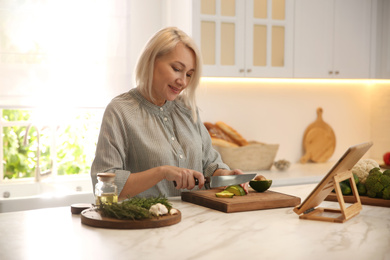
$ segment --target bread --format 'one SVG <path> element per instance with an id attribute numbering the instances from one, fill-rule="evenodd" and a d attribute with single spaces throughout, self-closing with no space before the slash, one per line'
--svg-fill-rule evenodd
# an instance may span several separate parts
<path id="1" fill-rule="evenodd" d="M 244 146 L 249 144 L 247 140 L 240 135 L 237 131 L 225 123 L 221 121 L 219 121 L 214 124 L 219 128 L 234 141 L 234 143 L 238 144 L 240 146 Z"/>
<path id="2" fill-rule="evenodd" d="M 238 147 L 240 146 L 236 144 L 225 140 L 223 139 L 212 137 L 211 136 L 212 145 L 216 146 L 229 147 Z"/>
<path id="3" fill-rule="evenodd" d="M 208 131 L 211 137 L 218 138 L 229 142 L 234 143 L 233 139 L 231 138 L 223 132 L 220 128 L 213 124 L 209 122 L 205 122 L 204 124 Z"/>

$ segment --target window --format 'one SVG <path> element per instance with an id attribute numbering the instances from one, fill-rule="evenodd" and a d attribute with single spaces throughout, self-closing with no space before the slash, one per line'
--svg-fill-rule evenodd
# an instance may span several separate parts
<path id="1" fill-rule="evenodd" d="M 11 109 L 2 109 L 1 112 L 0 126 L 2 153 L 0 152 L 2 163 L 3 161 L 0 182 L 5 179 L 25 179 L 34 178 L 38 168 L 40 170 L 40 179 L 49 176 L 80 174 L 89 174 L 90 168 L 94 157 L 103 109 L 84 109 L 66 110 L 66 113 L 54 112 L 57 115 L 56 120 L 50 120 L 50 113 L 44 110 L 34 109 L 25 110 Z"/>
<path id="2" fill-rule="evenodd" d="M 129 90 L 131 79 L 129 40 L 129 1 L 123 0 L 47 0 L 43 1 L 27 0 L 20 1 L 1 0 L 0 7 L 0 104 L 2 108 L 54 106 L 79 107 L 104 107 L 112 97 Z"/>
<path id="3" fill-rule="evenodd" d="M 47 172 L 54 176 L 89 173 L 95 150 L 99 129 L 104 108 L 113 97 L 130 89 L 131 81 L 130 32 L 130 0 L 46 0 L 42 1 L 30 0 L 17 1 L 9 0 L 0 0 L 0 158 L 3 162 L 0 166 L 0 182 L 6 179 L 33 179 L 38 168 L 43 178 Z"/>

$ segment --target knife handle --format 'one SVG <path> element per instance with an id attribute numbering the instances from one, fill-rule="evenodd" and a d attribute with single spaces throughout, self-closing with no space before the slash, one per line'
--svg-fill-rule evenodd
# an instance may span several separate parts
<path id="1" fill-rule="evenodd" d="M 199 184 L 199 180 L 196 178 L 194 178 L 195 182 L 195 185 L 198 185 Z M 175 188 L 177 185 L 176 181 L 173 181 Z"/>

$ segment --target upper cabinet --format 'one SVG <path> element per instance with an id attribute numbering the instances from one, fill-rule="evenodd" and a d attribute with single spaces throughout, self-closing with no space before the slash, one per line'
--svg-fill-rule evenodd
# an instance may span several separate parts
<path id="1" fill-rule="evenodd" d="M 370 78 L 371 24 L 371 0 L 295 0 L 294 52 L 294 77 L 300 78 Z"/>
<path id="2" fill-rule="evenodd" d="M 374 77 L 380 79 L 390 79 L 390 1 L 386 0 L 378 0 L 377 2 L 376 9 L 374 10 L 377 14 L 377 26 L 375 31 L 377 40 L 374 46 L 376 47 L 375 56 L 375 60 Z"/>
<path id="3" fill-rule="evenodd" d="M 292 77 L 293 53 L 293 1 L 287 0 L 202 0 L 193 2 L 193 36 L 201 50 L 203 61 L 203 76 L 260 77 Z"/>

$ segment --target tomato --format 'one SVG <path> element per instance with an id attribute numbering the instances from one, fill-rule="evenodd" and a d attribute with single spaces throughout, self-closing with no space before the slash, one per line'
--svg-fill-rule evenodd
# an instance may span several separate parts
<path id="1" fill-rule="evenodd" d="M 383 157 L 383 158 L 385 165 L 390 165 L 390 152 L 388 152 L 384 154 Z"/>

